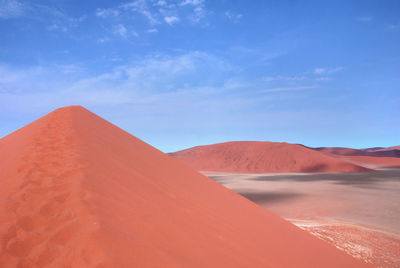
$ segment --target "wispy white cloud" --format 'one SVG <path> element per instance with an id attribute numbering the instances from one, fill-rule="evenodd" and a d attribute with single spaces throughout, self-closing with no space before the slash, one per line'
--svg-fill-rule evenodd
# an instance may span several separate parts
<path id="1" fill-rule="evenodd" d="M 278 92 L 295 91 L 299 91 L 303 90 L 314 89 L 318 87 L 314 85 L 312 86 L 303 86 L 285 87 L 280 87 L 265 89 L 259 91 L 259 93 L 269 93 Z"/>
<path id="2" fill-rule="evenodd" d="M 207 11 L 205 8 L 205 1 L 203 0 L 184 0 L 179 3 L 180 8 L 181 7 L 189 7 L 192 9 L 191 13 L 187 16 L 192 23 L 199 23 L 202 19 L 206 17 L 207 13 Z"/>
<path id="3" fill-rule="evenodd" d="M 193 9 L 193 13 L 188 17 L 190 18 L 192 22 L 197 23 L 201 21 L 206 15 L 206 11 L 204 7 L 202 6 L 197 6 Z"/>
<path id="4" fill-rule="evenodd" d="M 263 49 L 245 46 L 239 46 L 235 45 L 228 48 L 226 52 L 230 54 L 232 55 L 230 56 L 239 56 L 237 55 L 248 57 L 254 57 L 261 61 L 267 61 L 278 58 L 288 53 L 288 51 L 286 51 L 280 48 L 267 50 Z"/>
<path id="5" fill-rule="evenodd" d="M 233 12 L 234 11 L 228 10 L 224 12 L 224 15 L 230 20 L 234 22 L 236 22 L 240 20 L 243 16 L 242 14 Z"/>
<path id="6" fill-rule="evenodd" d="M 174 16 L 166 16 L 168 17 L 164 17 L 164 19 L 168 24 L 172 26 L 174 24 L 180 21 L 180 19 L 178 17 Z"/>
<path id="7" fill-rule="evenodd" d="M 154 6 L 162 8 L 169 8 L 169 9 L 173 8 L 177 6 L 175 3 L 176 2 L 168 2 L 164 0 L 160 0 L 158 1 L 153 3 L 153 7 Z"/>
<path id="8" fill-rule="evenodd" d="M 333 74 L 341 71 L 345 68 L 341 66 L 337 66 L 339 67 L 330 68 L 330 67 L 319 68 L 315 68 L 314 70 L 314 74 L 320 75 L 327 74 Z"/>
<path id="9" fill-rule="evenodd" d="M 195 6 L 199 6 L 203 4 L 204 2 L 204 0 L 185 0 L 183 1 L 178 5 L 183 6 L 190 5 Z"/>
<path id="10" fill-rule="evenodd" d="M 81 66 L 72 64 L 25 69 L 13 69 L 4 65 L 0 65 L 0 75 L 2 79 L 0 83 L 0 106 L 10 100 L 14 101 L 19 98 L 19 103 L 36 98 L 46 100 L 37 105 L 55 105 L 60 106 L 72 103 L 80 103 L 86 105 L 104 105 L 123 104 L 135 102 L 139 99 L 150 102 L 161 94 L 180 95 L 184 92 L 193 92 L 200 90 L 208 94 L 220 92 L 216 88 L 215 84 L 207 84 L 201 85 L 201 81 L 189 83 L 185 78 L 212 70 L 216 73 L 226 72 L 231 67 L 220 59 L 203 52 L 191 52 L 174 57 L 158 55 L 150 56 L 139 62 L 117 66 L 108 72 L 94 76 L 86 75 Z M 72 80 L 68 77 L 72 74 L 79 79 Z M 32 84 L 36 84 L 33 91 Z"/>
<path id="11" fill-rule="evenodd" d="M 120 12 L 118 11 L 120 10 L 114 9 L 108 8 L 110 9 L 97 9 L 96 13 L 96 17 L 97 16 L 102 18 L 115 17 L 119 16 Z"/>
<path id="12" fill-rule="evenodd" d="M 167 6 L 167 2 L 164 0 L 160 0 L 156 2 L 153 4 L 156 6 Z"/>
<path id="13" fill-rule="evenodd" d="M 273 81 L 281 80 L 288 81 L 301 81 L 309 79 L 309 78 L 303 75 L 295 76 L 283 76 L 279 75 L 277 76 L 267 76 L 262 78 L 263 81 L 268 81 L 266 82 Z"/>
<path id="14" fill-rule="evenodd" d="M 100 75 L 92 75 L 69 73 L 69 66 L 64 66 L 67 73 L 60 72 L 60 68 L 53 68 L 49 67 L 32 70 L 15 70 L 7 68 L 0 72 L 1 77 L 8 77 L 0 82 L 0 114 L 5 111 L 9 112 L 28 113 L 39 110 L 44 112 L 62 106 L 78 104 L 91 108 L 109 109 L 117 104 L 119 109 L 126 109 L 131 118 L 138 118 L 131 122 L 134 126 L 153 124 L 160 126 L 164 124 L 179 126 L 195 122 L 197 126 L 201 120 L 206 120 L 210 124 L 221 122 L 227 123 L 227 119 L 223 120 L 210 116 L 215 113 L 218 118 L 230 118 L 232 111 L 259 102 L 261 97 L 245 99 L 234 94 L 228 96 L 220 97 L 226 92 L 241 86 L 227 79 L 227 83 L 221 83 L 215 80 L 193 79 L 187 78 L 203 76 L 207 73 L 225 73 L 231 68 L 220 59 L 212 55 L 201 52 L 190 52 L 179 56 L 152 55 L 141 61 L 129 64 L 122 64 Z M 67 79 L 72 75 L 78 79 Z M 36 85 L 32 89 L 32 84 Z"/>
<path id="15" fill-rule="evenodd" d="M 71 28 L 78 27 L 86 18 L 86 16 L 74 17 L 69 16 L 69 15 L 61 10 L 54 7 L 42 4 L 22 2 L 17 0 L 0 0 L 0 19 L 12 19 L 10 18 L 19 19 L 28 19 L 33 20 L 40 21 L 44 24 L 46 29 L 50 31 L 56 31 L 67 32 Z"/>
<path id="16" fill-rule="evenodd" d="M 20 2 L 16 0 L 0 0 L 0 19 L 6 19 L 15 18 L 20 16 L 23 15 L 25 7 L 25 5 Z"/>
<path id="17" fill-rule="evenodd" d="M 326 72 L 326 69 L 324 68 L 316 68 L 315 70 L 314 68 L 314 73 L 317 74 L 322 74 Z"/>
<path id="18" fill-rule="evenodd" d="M 277 113 L 276 120 L 280 122 L 282 112 L 295 116 L 299 112 L 290 106 L 287 111 L 282 106 L 278 109 L 274 106 L 277 100 L 290 100 L 295 94 L 288 93 L 304 90 L 304 94 L 312 94 L 310 90 L 316 86 L 270 87 L 260 91 L 263 85 L 256 81 L 249 81 L 240 76 L 240 68 L 232 65 L 220 56 L 198 51 L 193 51 L 171 56 L 159 54 L 152 54 L 139 61 L 131 62 L 116 62 L 115 67 L 108 69 L 102 74 L 89 74 L 87 69 L 75 65 L 51 66 L 29 69 L 15 69 L 0 65 L 0 113 L 5 112 L 31 113 L 36 110 L 44 113 L 57 107 L 74 104 L 81 104 L 95 111 L 114 110 L 113 115 L 123 113 L 128 119 L 125 125 L 120 123 L 121 117 L 115 121 L 119 126 L 135 128 L 142 126 L 175 128 L 184 126 L 197 127 L 203 124 L 209 128 L 213 126 L 249 125 L 254 123 L 259 126 L 259 121 L 273 119 L 273 114 Z M 263 107 L 262 111 L 255 107 Z"/>
<path id="19" fill-rule="evenodd" d="M 67 27 L 63 25 L 59 25 L 55 23 L 55 24 L 50 25 L 47 29 L 50 31 L 60 31 L 64 32 L 68 31 L 68 27 Z"/>
<path id="20" fill-rule="evenodd" d="M 328 81 L 332 80 L 332 77 L 323 76 L 315 78 L 316 81 Z"/>
<path id="21" fill-rule="evenodd" d="M 137 0 L 131 2 L 125 3 L 120 5 L 119 8 L 126 11 L 130 11 L 137 12 L 141 14 L 145 17 L 147 18 L 148 22 L 152 25 L 158 24 L 159 23 L 157 17 L 156 19 L 156 15 L 152 13 L 146 0 Z"/>
<path id="22" fill-rule="evenodd" d="M 62 65 L 58 65 L 56 66 L 62 73 L 67 74 L 77 73 L 82 71 L 82 67 L 76 64 L 64 64 Z"/>
<path id="23" fill-rule="evenodd" d="M 171 26 L 182 20 L 186 19 L 195 24 L 199 23 L 207 16 L 208 12 L 205 7 L 204 0 L 185 0 L 177 3 L 173 1 L 161 0 L 137 0 L 133 1 L 127 2 L 118 5 L 113 8 L 102 9 L 104 8 L 98 8 L 96 12 L 96 16 L 103 19 L 108 19 L 118 17 L 121 21 L 123 18 L 126 25 L 127 21 L 137 17 L 129 15 L 132 13 L 138 13 L 145 17 L 152 28 L 153 29 L 155 25 L 163 23 L 163 22 Z M 147 32 L 155 32 L 154 30 L 151 31 L 147 30 Z"/>
<path id="24" fill-rule="evenodd" d="M 127 29 L 123 24 L 119 24 L 114 27 L 114 33 L 121 36 L 125 38 L 127 37 L 127 33 L 128 33 Z"/>

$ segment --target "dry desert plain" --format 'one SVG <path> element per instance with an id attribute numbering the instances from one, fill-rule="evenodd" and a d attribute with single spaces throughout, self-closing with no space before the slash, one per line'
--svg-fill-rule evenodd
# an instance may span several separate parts
<path id="1" fill-rule="evenodd" d="M 375 172 L 343 173 L 290 173 L 268 174 L 245 174 L 214 172 L 202 172 L 207 176 L 256 203 L 292 222 L 292 223 L 353 256 L 379 267 L 400 267 L 400 169 L 380 169 Z"/>

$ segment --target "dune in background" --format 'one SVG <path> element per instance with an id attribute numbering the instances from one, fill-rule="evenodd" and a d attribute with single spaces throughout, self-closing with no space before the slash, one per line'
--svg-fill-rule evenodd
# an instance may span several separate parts
<path id="1" fill-rule="evenodd" d="M 389 168 L 400 167 L 400 158 L 392 157 L 382 157 L 360 156 L 340 156 L 339 158 L 346 161 L 359 165 L 374 169 L 385 168 Z"/>
<path id="2" fill-rule="evenodd" d="M 400 150 L 400 145 L 398 146 L 393 146 L 385 148 L 379 148 L 376 150 L 374 151 L 385 151 L 396 150 Z"/>
<path id="3" fill-rule="evenodd" d="M 315 150 L 351 163 L 373 169 L 386 168 L 400 167 L 400 153 L 399 146 L 394 146 L 392 147 L 384 148 L 380 148 L 360 150 L 350 148 L 338 147 L 323 147 L 315 148 Z"/>
<path id="4" fill-rule="evenodd" d="M 367 265 L 338 250 L 261 207 L 236 194 L 81 107 L 73 106 L 57 110 L 0 140 L 0 267 L 325 267 L 363 267 Z"/>
<path id="5" fill-rule="evenodd" d="M 373 149 L 374 148 L 359 150 L 361 149 L 357 149 L 342 147 L 319 147 L 317 148 L 311 148 L 313 149 L 320 152 L 327 154 L 333 155 L 352 156 L 359 156 L 380 157 L 399 157 L 400 159 L 400 149 L 397 147 L 380 148 L 380 147 Z"/>
<path id="6" fill-rule="evenodd" d="M 285 143 L 270 142 L 242 141 L 240 142 L 229 142 L 195 147 L 173 153 L 170 153 L 170 155 L 197 170 L 242 173 L 275 173 L 298 172 L 314 173 L 315 172 L 330 172 L 334 173 L 341 172 L 366 172 L 371 170 L 316 151 L 301 145 Z"/>

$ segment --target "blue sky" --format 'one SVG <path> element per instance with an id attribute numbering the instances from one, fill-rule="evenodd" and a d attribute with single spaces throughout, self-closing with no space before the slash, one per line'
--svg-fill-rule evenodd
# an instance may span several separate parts
<path id="1" fill-rule="evenodd" d="M 346 146 L 355 148 L 400 145 L 400 1 L 253 1 L 201 0 L 71 1 L 42 1 L 0 0 L 0 138 L 58 107 L 75 104 L 82 105 L 161 150 L 169 152 L 197 145 L 234 140 L 261 140 L 300 143 L 310 146 Z"/>

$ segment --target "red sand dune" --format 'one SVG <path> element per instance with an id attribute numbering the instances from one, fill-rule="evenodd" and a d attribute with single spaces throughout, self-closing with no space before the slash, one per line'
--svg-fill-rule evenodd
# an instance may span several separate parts
<path id="1" fill-rule="evenodd" d="M 342 147 L 320 147 L 316 148 L 311 148 L 313 149 L 320 152 L 327 154 L 341 155 L 346 156 L 364 156 L 385 157 L 399 157 L 400 159 L 400 150 L 395 147 L 391 147 L 377 150 L 370 150 L 366 149 L 362 150 L 355 149 Z"/>
<path id="2" fill-rule="evenodd" d="M 359 150 L 371 152 L 376 151 L 380 149 L 384 149 L 384 147 L 372 147 L 368 148 L 361 149 Z"/>
<path id="3" fill-rule="evenodd" d="M 391 147 L 383 148 L 376 150 L 379 151 L 383 151 L 396 150 L 400 150 L 400 146 L 393 146 Z"/>
<path id="4" fill-rule="evenodd" d="M 316 150 L 323 153 L 343 160 L 353 164 L 365 166 L 369 168 L 377 168 L 396 167 L 400 167 L 400 150 L 398 150 L 399 146 L 390 147 L 371 151 L 360 150 L 348 148 L 340 147 L 325 147 L 313 148 Z"/>
<path id="5" fill-rule="evenodd" d="M 0 140 L 0 267 L 363 267 L 367 265 L 356 260 L 328 244 L 311 236 L 293 225 L 193 170 L 81 107 L 74 106 L 57 110 Z"/>
<path id="6" fill-rule="evenodd" d="M 241 142 L 229 142 L 211 145 L 199 146 L 169 154 L 197 170 L 242 173 L 274 173 L 297 172 L 362 172 L 371 170 L 341 160 L 310 149 L 301 145 L 284 143 L 268 142 Z"/>
<path id="7" fill-rule="evenodd" d="M 340 156 L 339 158 L 354 164 L 361 165 L 371 168 L 389 168 L 400 167 L 400 158 L 394 157 L 381 157 L 361 156 Z"/>
<path id="8" fill-rule="evenodd" d="M 317 148 L 313 148 L 314 150 L 328 154 L 347 155 L 369 155 L 370 152 L 356 149 L 341 147 L 319 147 Z"/>

